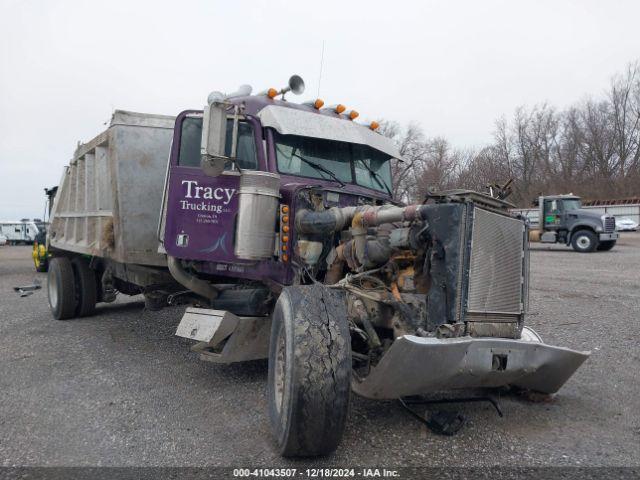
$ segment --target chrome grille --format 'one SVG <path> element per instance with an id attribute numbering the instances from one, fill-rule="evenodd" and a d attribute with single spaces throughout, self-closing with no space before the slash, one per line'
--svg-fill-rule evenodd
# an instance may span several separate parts
<path id="1" fill-rule="evenodd" d="M 523 263 L 524 241 L 524 223 L 514 218 L 475 208 L 473 221 L 467 311 L 475 313 L 484 313 L 520 315 L 523 310 Z"/>
<path id="2" fill-rule="evenodd" d="M 605 217 L 604 226 L 604 228 L 605 232 L 610 233 L 614 232 L 615 228 L 615 217 Z"/>

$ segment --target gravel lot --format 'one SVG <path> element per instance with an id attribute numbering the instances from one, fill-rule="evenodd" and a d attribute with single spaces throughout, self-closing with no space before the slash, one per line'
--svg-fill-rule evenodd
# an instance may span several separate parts
<path id="1" fill-rule="evenodd" d="M 640 233 L 625 234 L 613 251 L 583 255 L 562 247 L 535 246 L 532 255 L 531 314 L 528 321 L 548 343 L 594 352 L 591 358 L 550 402 L 533 403 L 511 395 L 499 399 L 505 416 L 500 419 L 490 405 L 478 403 L 455 407 L 468 417 L 468 425 L 455 437 L 436 436 L 407 414 L 396 402 L 374 402 L 354 396 L 344 440 L 336 454 L 324 459 L 288 461 L 280 458 L 273 448 L 265 412 L 266 362 L 221 366 L 199 361 L 187 342 L 173 335 L 184 308 L 174 307 L 158 312 L 145 311 L 140 297 L 119 299 L 115 304 L 99 306 L 97 316 L 60 323 L 50 316 L 45 288 L 21 299 L 12 288 L 38 280 L 46 287 L 46 274 L 36 274 L 30 261 L 30 247 L 0 247 L 0 464 L 4 466 L 36 465 L 57 466 L 204 466 L 215 465 L 249 467 L 290 466 L 405 466 L 490 465 L 523 466 L 545 465 L 640 466 L 640 391 L 638 384 L 640 361 Z"/>

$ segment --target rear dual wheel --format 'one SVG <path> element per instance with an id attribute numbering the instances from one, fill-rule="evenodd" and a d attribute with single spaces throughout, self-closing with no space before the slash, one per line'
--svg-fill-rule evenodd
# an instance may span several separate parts
<path id="1" fill-rule="evenodd" d="M 49 304 L 54 318 L 61 320 L 92 315 L 95 311 L 97 296 L 96 276 L 86 260 L 80 257 L 76 257 L 71 260 L 67 257 L 53 257 L 49 263 L 48 276 L 48 292 Z"/>
<path id="2" fill-rule="evenodd" d="M 271 425 L 279 452 L 286 456 L 304 456 L 323 455 L 333 452 L 340 442 L 346 421 L 350 394 L 351 370 L 351 349 L 344 294 L 318 285 L 286 287 L 282 292 L 277 302 L 273 315 L 269 357 L 268 394 L 268 406 Z"/>

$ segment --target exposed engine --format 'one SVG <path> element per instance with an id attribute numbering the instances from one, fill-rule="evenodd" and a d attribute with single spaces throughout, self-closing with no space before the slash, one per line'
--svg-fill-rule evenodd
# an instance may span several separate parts
<path id="1" fill-rule="evenodd" d="M 508 204 L 489 196 L 467 191 L 458 191 L 431 197 L 425 204 L 402 207 L 389 204 L 325 208 L 321 202 L 296 211 L 295 228 L 298 235 L 296 253 L 301 262 L 301 275 L 346 291 L 354 359 L 367 367 L 375 363 L 397 337 L 408 334 L 423 337 L 448 338 L 466 336 L 479 337 L 520 338 L 527 298 L 528 277 L 526 227 L 522 220 L 508 215 Z"/>

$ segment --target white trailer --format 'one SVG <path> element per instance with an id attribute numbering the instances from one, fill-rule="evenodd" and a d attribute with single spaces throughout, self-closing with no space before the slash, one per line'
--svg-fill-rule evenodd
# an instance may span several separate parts
<path id="1" fill-rule="evenodd" d="M 36 236 L 39 232 L 39 228 L 34 221 L 26 220 L 22 220 L 20 221 L 0 221 L 0 234 L 6 237 L 8 244 L 32 244 Z"/>

